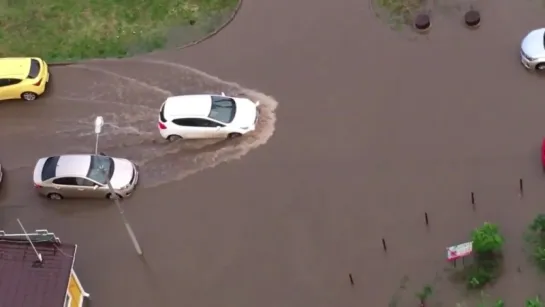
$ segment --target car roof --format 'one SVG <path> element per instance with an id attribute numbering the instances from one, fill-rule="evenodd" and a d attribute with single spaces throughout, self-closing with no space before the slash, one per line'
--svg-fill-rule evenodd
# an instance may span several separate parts
<path id="1" fill-rule="evenodd" d="M 183 95 L 181 96 L 175 96 L 167 98 L 164 104 L 164 114 L 165 118 L 169 119 L 187 117 L 207 117 L 210 112 L 212 104 L 212 100 L 211 95 Z"/>
<path id="2" fill-rule="evenodd" d="M 0 78 L 12 78 L 25 79 L 28 75 L 30 70 L 31 62 L 31 58 L 17 57 L 19 58 L 0 58 Z"/>
<path id="3" fill-rule="evenodd" d="M 78 155 L 61 155 L 57 163 L 57 169 L 56 167 L 55 177 L 75 176 L 82 177 L 86 177 L 91 163 L 91 155 L 85 155 L 82 154 Z"/>

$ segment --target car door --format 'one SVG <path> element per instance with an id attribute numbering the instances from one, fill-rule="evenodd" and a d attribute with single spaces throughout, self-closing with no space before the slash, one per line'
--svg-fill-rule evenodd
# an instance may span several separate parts
<path id="1" fill-rule="evenodd" d="M 78 183 L 75 177 L 60 177 L 52 180 L 52 193 L 57 193 L 61 195 L 65 198 L 69 198 L 78 197 L 78 188 Z"/>
<path id="2" fill-rule="evenodd" d="M 208 119 L 204 119 L 205 122 L 202 124 L 204 124 L 209 128 L 213 128 L 211 129 L 210 129 L 210 133 L 211 137 L 216 138 L 227 138 L 227 137 L 230 132 L 227 126 L 223 124 L 213 120 Z"/>
<path id="3" fill-rule="evenodd" d="M 225 131 L 224 129 L 225 125 L 219 123 L 208 119 L 201 118 L 197 119 L 196 118 L 196 123 L 199 127 L 200 128 L 199 133 L 200 137 L 198 138 L 222 138 L 226 137 Z"/>
<path id="4" fill-rule="evenodd" d="M 193 139 L 200 138 L 200 128 L 197 123 L 195 118 L 178 118 L 171 121 L 174 125 L 173 129 L 175 134 L 182 136 L 182 138 L 187 139 Z"/>
<path id="5" fill-rule="evenodd" d="M 0 100 L 5 100 L 10 99 L 9 96 L 9 85 L 10 79 L 4 78 L 0 78 Z"/>
<path id="6" fill-rule="evenodd" d="M 98 184 L 86 178 L 80 177 L 76 177 L 77 187 L 77 197 L 86 198 L 102 198 L 106 195 L 101 190 Z"/>
<path id="7" fill-rule="evenodd" d="M 10 99 L 20 99 L 21 97 L 21 95 L 24 91 L 21 86 L 22 79 L 16 79 L 12 78 L 10 79 L 9 80 L 9 85 L 7 88 L 7 89 L 9 92 Z"/>

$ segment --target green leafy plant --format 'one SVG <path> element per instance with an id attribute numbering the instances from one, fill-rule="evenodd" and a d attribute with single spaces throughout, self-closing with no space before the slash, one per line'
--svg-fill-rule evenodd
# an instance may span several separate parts
<path id="1" fill-rule="evenodd" d="M 468 280 L 468 287 L 473 289 L 477 289 L 481 288 L 494 279 L 494 271 L 492 266 L 485 265 L 476 263 L 469 269 Z"/>
<path id="2" fill-rule="evenodd" d="M 488 300 L 488 296 L 483 292 L 481 292 L 481 300 L 478 306 L 479 307 L 504 307 L 504 305 L 505 305 L 503 300 L 499 299 L 493 302 L 491 302 Z"/>
<path id="3" fill-rule="evenodd" d="M 426 284 L 421 291 L 415 293 L 416 297 L 418 298 L 420 302 L 420 306 L 424 307 L 425 306 L 428 299 L 433 293 L 433 290 L 431 286 L 432 285 Z"/>
<path id="4" fill-rule="evenodd" d="M 480 227 L 475 229 L 471 234 L 473 242 L 473 251 L 474 263 L 467 268 L 467 273 L 466 277 L 468 289 L 479 289 L 492 282 L 498 277 L 501 258 L 501 252 L 504 242 L 504 237 L 500 234 L 498 225 L 486 222 Z"/>
<path id="5" fill-rule="evenodd" d="M 537 232 L 543 234 L 545 234 L 545 214 L 538 214 L 534 219 L 530 225 L 529 227 L 531 231 Z"/>
<path id="6" fill-rule="evenodd" d="M 540 298 L 541 297 L 537 296 L 536 297 L 531 299 L 527 299 L 525 303 L 525 307 L 543 307 L 545 306 L 543 302 Z"/>
<path id="7" fill-rule="evenodd" d="M 425 6 L 426 0 L 374 0 L 380 9 L 384 10 L 388 15 L 388 20 L 390 25 L 398 28 L 402 25 L 409 25 L 413 20 L 415 13 L 420 10 Z"/>
<path id="8" fill-rule="evenodd" d="M 540 270 L 545 271 L 545 214 L 538 214 L 531 223 L 528 227 L 526 234 L 526 240 L 530 246 L 530 252 L 535 263 Z"/>
<path id="9" fill-rule="evenodd" d="M 499 229 L 497 225 L 491 223 L 485 222 L 482 226 L 476 229 L 472 232 L 473 247 L 473 251 L 477 254 L 488 254 L 497 252 L 501 251 L 504 241 L 503 236 L 499 233 Z"/>

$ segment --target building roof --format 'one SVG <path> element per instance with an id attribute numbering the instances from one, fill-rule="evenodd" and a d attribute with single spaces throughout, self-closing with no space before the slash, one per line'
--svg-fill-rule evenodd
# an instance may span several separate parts
<path id="1" fill-rule="evenodd" d="M 32 241 L 35 248 L 42 258 L 41 263 L 25 234 L 10 234 L 0 231 L 0 307 L 63 307 L 77 247 L 73 244 L 63 244 L 52 233 L 43 230 L 28 234 Z"/>

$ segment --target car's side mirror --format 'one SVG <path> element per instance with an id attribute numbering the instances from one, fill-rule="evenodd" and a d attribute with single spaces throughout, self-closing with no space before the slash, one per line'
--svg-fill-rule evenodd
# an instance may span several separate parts
<path id="1" fill-rule="evenodd" d="M 94 185 L 93 189 L 96 190 L 100 187 L 98 185 Z"/>

